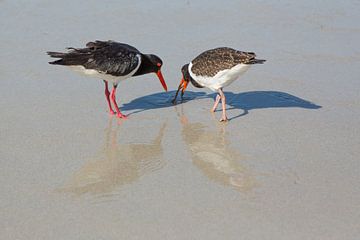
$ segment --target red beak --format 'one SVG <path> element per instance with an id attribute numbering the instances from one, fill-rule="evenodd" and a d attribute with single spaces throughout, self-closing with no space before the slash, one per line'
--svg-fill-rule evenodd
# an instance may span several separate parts
<path id="1" fill-rule="evenodd" d="M 159 69 L 156 73 L 165 91 L 167 91 L 167 86 L 164 79 L 162 74 L 160 70 Z"/>

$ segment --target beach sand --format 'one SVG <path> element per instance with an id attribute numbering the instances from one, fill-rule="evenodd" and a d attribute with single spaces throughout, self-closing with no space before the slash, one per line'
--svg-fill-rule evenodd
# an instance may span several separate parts
<path id="1" fill-rule="evenodd" d="M 284 239 L 357 239 L 360 235 L 360 166 L 360 66 L 360 25 L 360 1 L 303 1 L 296 3 L 285 1 L 152 1 L 11 1 L 0 1 L 0 51 L 0 104 L 1 110 L 0 133 L 0 239 L 14 240 L 49 239 Z M 49 65 L 46 51 L 62 51 L 66 47 L 82 47 L 85 43 L 97 39 L 125 42 L 137 47 L 141 52 L 158 54 L 164 62 L 163 73 L 170 92 L 164 92 L 155 74 L 137 77 L 119 84 L 117 95 L 123 113 L 129 114 L 129 120 L 121 120 L 108 116 L 102 81 L 81 76 L 64 67 Z M 184 101 L 172 106 L 171 101 L 181 78 L 180 68 L 204 50 L 224 46 L 257 53 L 259 58 L 268 60 L 265 64 L 253 66 L 242 78 L 226 88 L 229 123 L 218 123 L 221 112 L 209 113 L 215 95 L 211 91 L 190 86 L 184 96 Z"/>

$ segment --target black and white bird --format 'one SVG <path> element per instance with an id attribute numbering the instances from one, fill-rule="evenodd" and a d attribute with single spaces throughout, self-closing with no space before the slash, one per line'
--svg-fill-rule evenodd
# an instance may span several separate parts
<path id="1" fill-rule="evenodd" d="M 128 118 L 122 114 L 116 101 L 115 93 L 119 82 L 128 78 L 149 73 L 156 73 L 165 91 L 167 91 L 167 87 L 165 81 L 161 72 L 161 68 L 163 64 L 162 60 L 158 56 L 151 54 L 144 54 L 130 45 L 113 41 L 96 41 L 94 42 L 88 42 L 85 48 L 68 48 L 68 52 L 64 53 L 58 52 L 47 52 L 48 55 L 55 58 L 59 58 L 61 59 L 49 63 L 51 64 L 67 66 L 86 75 L 104 80 L 105 86 L 105 94 L 109 108 L 110 114 L 117 114 L 117 117 L 122 118 Z M 108 82 L 112 82 L 113 86 L 111 93 L 108 88 Z M 111 105 L 111 101 L 115 109 L 115 112 Z"/>
<path id="2" fill-rule="evenodd" d="M 182 89 L 181 96 L 183 96 L 184 92 L 188 85 L 189 81 L 196 87 L 201 88 L 206 87 L 218 93 L 216 97 L 214 105 L 211 110 L 214 113 L 220 101 L 222 102 L 222 116 L 220 121 L 228 121 L 225 108 L 226 100 L 223 90 L 223 88 L 229 85 L 247 71 L 252 64 L 263 64 L 266 60 L 255 59 L 256 53 L 240 51 L 226 47 L 220 47 L 203 52 L 195 58 L 188 64 L 184 65 L 181 70 L 183 76 L 173 101 L 175 104 L 178 92 Z"/>

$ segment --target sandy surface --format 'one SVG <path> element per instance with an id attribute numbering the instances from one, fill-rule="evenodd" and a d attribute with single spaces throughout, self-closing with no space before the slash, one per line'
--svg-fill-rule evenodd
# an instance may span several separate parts
<path id="1" fill-rule="evenodd" d="M 0 105 L 1 109 L 0 132 L 0 239 L 217 239 L 340 239 L 357 239 L 360 235 L 360 130 L 360 25 L 360 1 L 303 1 L 296 3 L 285 1 L 197 1 L 100 1 L 0 1 Z M 131 114 L 127 122 L 108 117 L 102 82 L 82 76 L 62 67 L 48 65 L 47 50 L 62 50 L 67 46 L 82 47 L 86 41 L 111 39 L 132 44 L 145 53 L 157 53 L 164 61 L 163 73 L 170 91 L 166 94 L 154 74 L 140 77 L 121 83 L 118 89 L 118 99 L 125 114 Z M 210 91 L 189 87 L 184 103 L 172 106 L 170 101 L 179 82 L 181 66 L 204 50 L 219 46 L 228 46 L 257 53 L 259 57 L 267 59 L 266 64 L 252 67 L 242 79 L 227 87 L 229 124 L 219 124 L 220 112 L 209 114 L 214 95 Z"/>

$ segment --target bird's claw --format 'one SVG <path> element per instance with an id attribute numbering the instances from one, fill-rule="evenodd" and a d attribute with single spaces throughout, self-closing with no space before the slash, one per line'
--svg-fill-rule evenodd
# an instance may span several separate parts
<path id="1" fill-rule="evenodd" d="M 125 115 L 120 113 L 117 113 L 117 118 L 126 119 L 127 119 L 129 118 Z"/>
<path id="2" fill-rule="evenodd" d="M 228 118 L 226 116 L 225 118 L 223 117 L 218 121 L 223 122 L 228 122 Z"/>

